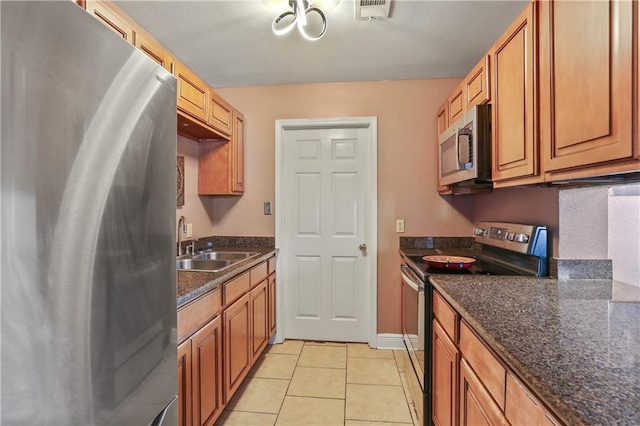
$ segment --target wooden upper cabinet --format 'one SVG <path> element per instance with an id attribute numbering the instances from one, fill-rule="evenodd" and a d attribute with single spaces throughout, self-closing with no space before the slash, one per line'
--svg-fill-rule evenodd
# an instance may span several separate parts
<path id="1" fill-rule="evenodd" d="M 135 38 L 135 46 L 162 67 L 168 71 L 172 72 L 172 67 L 173 61 L 168 51 L 162 46 L 150 37 L 138 31 Z"/>
<path id="2" fill-rule="evenodd" d="M 232 155 L 231 168 L 232 173 L 231 192 L 235 194 L 240 194 L 245 191 L 244 170 L 244 115 L 235 109 L 233 112 L 233 134 L 231 142 Z"/>
<path id="3" fill-rule="evenodd" d="M 448 100 L 437 110 L 437 127 L 438 137 L 446 130 L 449 124 L 448 117 L 448 104 L 449 106 Z"/>
<path id="4" fill-rule="evenodd" d="M 535 128 L 534 77 L 534 27 L 533 4 L 529 4 L 493 46 L 491 58 L 493 82 L 492 109 L 492 175 L 495 186 L 505 186 L 526 183 L 534 183 L 514 179 L 535 177 L 540 181 L 539 158 L 539 146 L 536 139 Z"/>
<path id="5" fill-rule="evenodd" d="M 557 1 L 543 1 L 538 3 L 540 20 L 540 52 L 539 56 L 541 141 L 544 148 L 544 169 L 548 172 L 628 158 L 634 155 L 632 134 L 633 122 L 632 88 L 633 84 L 633 2 L 624 0 L 587 2 Z"/>
<path id="6" fill-rule="evenodd" d="M 210 96 L 211 102 L 208 120 L 209 125 L 210 125 L 225 135 L 232 135 L 233 117 L 232 107 L 220 96 L 212 90 L 209 92 Z"/>
<path id="7" fill-rule="evenodd" d="M 473 107 L 473 106 L 487 103 L 490 99 L 490 55 L 485 55 L 473 69 L 465 79 L 464 85 L 466 104 L 465 111 Z"/>
<path id="8" fill-rule="evenodd" d="M 133 26 L 128 21 L 124 19 L 102 2 L 91 0 L 86 0 L 85 5 L 86 11 L 90 13 L 114 32 L 128 42 L 132 44 L 134 43 L 135 32 Z"/>
<path id="9" fill-rule="evenodd" d="M 183 111 L 196 118 L 206 123 L 208 121 L 209 101 L 209 91 L 206 83 L 188 68 L 181 63 L 177 61 L 174 64 L 173 74 L 177 79 L 177 106 L 179 110 Z"/>
<path id="10" fill-rule="evenodd" d="M 466 106 L 465 91 L 464 89 L 465 83 L 463 80 L 460 84 L 449 97 L 447 102 L 448 104 L 448 112 L 449 116 L 448 121 L 448 125 L 452 124 L 459 118 L 464 114 Z"/>
<path id="11" fill-rule="evenodd" d="M 245 189 L 244 180 L 244 117 L 239 111 L 233 110 L 233 133 L 230 141 L 200 141 L 199 146 L 198 171 L 198 195 L 242 195 Z"/>

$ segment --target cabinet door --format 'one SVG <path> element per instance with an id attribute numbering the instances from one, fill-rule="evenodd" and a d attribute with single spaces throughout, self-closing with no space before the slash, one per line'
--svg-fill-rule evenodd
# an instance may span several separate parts
<path id="1" fill-rule="evenodd" d="M 268 310 L 268 327 L 269 331 L 268 336 L 270 337 L 274 335 L 276 331 L 276 321 L 275 317 L 276 307 L 276 273 L 270 275 L 268 279 L 268 299 L 269 303 Z"/>
<path id="2" fill-rule="evenodd" d="M 439 138 L 442 133 L 448 128 L 449 124 L 449 103 L 448 98 L 443 104 L 437 111 L 437 136 L 435 140 L 436 150 L 435 155 L 438 159 L 437 176 L 437 181 L 439 181 L 440 177 L 439 145 L 440 141 Z M 438 193 L 447 193 L 450 189 L 448 185 L 439 185 L 437 189 Z"/>
<path id="3" fill-rule="evenodd" d="M 268 339 L 268 306 L 267 287 L 268 281 L 264 280 L 250 292 L 251 304 L 250 302 L 251 312 L 251 342 L 252 364 L 258 358 L 266 346 Z"/>
<path id="4" fill-rule="evenodd" d="M 464 87 L 465 83 L 463 80 L 460 84 L 449 97 L 448 102 L 449 120 L 448 118 L 449 125 L 453 124 L 456 120 L 462 116 L 465 111 L 466 101 L 464 95 Z"/>
<path id="5" fill-rule="evenodd" d="M 176 61 L 174 64 L 174 69 L 173 73 L 177 80 L 177 108 L 201 120 L 206 123 L 208 118 L 208 89 L 205 83 L 194 73 L 181 63 Z"/>
<path id="6" fill-rule="evenodd" d="M 193 423 L 199 426 L 212 425 L 223 410 L 222 393 L 222 347 L 221 318 L 218 316 L 198 331 L 191 339 L 192 343 L 193 389 L 192 395 L 193 399 Z"/>
<path id="7" fill-rule="evenodd" d="M 178 417 L 178 426 L 192 426 L 192 359 L 191 340 L 187 340 L 178 346 Z"/>
<path id="8" fill-rule="evenodd" d="M 251 365 L 250 340 L 251 340 L 250 293 L 247 293 L 223 312 L 224 340 L 224 360 L 223 358 L 225 387 L 224 400 L 225 404 L 229 401 L 240 385 L 247 373 Z"/>
<path id="9" fill-rule="evenodd" d="M 457 397 L 459 353 L 455 346 L 437 321 L 433 320 L 433 393 L 432 413 L 433 417 L 433 421 L 436 426 L 450 426 L 457 425 Z"/>
<path id="10" fill-rule="evenodd" d="M 633 41 L 632 2 L 623 0 L 590 2 L 546 1 L 539 3 L 540 17 L 540 85 L 541 137 L 545 152 L 544 165 L 545 171 L 559 170 L 631 157 L 633 153 L 632 129 Z"/>
<path id="11" fill-rule="evenodd" d="M 447 128 L 449 123 L 448 120 L 448 101 L 444 101 L 446 102 L 442 105 L 441 105 L 437 112 L 437 126 L 438 138 Z"/>
<path id="12" fill-rule="evenodd" d="M 539 151 L 534 132 L 535 127 L 534 96 L 533 7 L 530 3 L 521 14 L 511 25 L 494 46 L 492 51 L 493 99 L 492 115 L 493 159 L 493 181 L 498 182 L 516 178 L 539 176 Z"/>
<path id="13" fill-rule="evenodd" d="M 131 44 L 134 44 L 134 28 L 128 22 L 102 3 L 94 0 L 86 0 L 86 10 L 103 23 L 115 33 Z"/>
<path id="14" fill-rule="evenodd" d="M 135 46 L 147 55 L 159 65 L 168 71 L 172 71 L 172 59 L 168 51 L 164 49 L 161 45 L 145 34 L 138 32 L 135 38 Z"/>
<path id="15" fill-rule="evenodd" d="M 232 108 L 223 98 L 213 91 L 209 91 L 211 106 L 208 121 L 210 125 L 225 135 L 231 135 L 233 122 L 232 121 Z"/>
<path id="16" fill-rule="evenodd" d="M 244 115 L 234 109 L 233 114 L 234 129 L 231 142 L 232 142 L 231 151 L 232 149 L 231 158 L 231 192 L 236 193 L 243 193 L 245 189 L 244 178 Z"/>
<path id="17" fill-rule="evenodd" d="M 490 79 L 490 55 L 485 55 L 473 69 L 465 79 L 464 90 L 465 88 L 466 108 L 467 110 L 476 105 L 480 105 L 486 103 L 490 100 L 490 87 L 489 83 Z"/>
<path id="18" fill-rule="evenodd" d="M 460 363 L 460 384 L 459 417 L 461 426 L 500 425 L 504 425 L 508 424 L 501 412 L 499 407 L 495 404 L 473 371 L 463 358 Z"/>

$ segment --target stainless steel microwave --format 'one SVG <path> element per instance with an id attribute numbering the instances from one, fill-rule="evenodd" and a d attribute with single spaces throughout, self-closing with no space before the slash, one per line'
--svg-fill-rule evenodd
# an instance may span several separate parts
<path id="1" fill-rule="evenodd" d="M 491 105 L 480 105 L 473 107 L 441 134 L 439 138 L 439 185 L 462 185 L 467 186 L 491 184 Z"/>

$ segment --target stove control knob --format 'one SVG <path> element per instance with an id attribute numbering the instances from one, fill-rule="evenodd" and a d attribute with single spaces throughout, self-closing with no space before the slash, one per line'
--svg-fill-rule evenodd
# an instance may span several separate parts
<path id="1" fill-rule="evenodd" d="M 480 236 L 484 236 L 486 235 L 486 231 L 484 229 L 480 228 L 476 228 L 474 231 L 474 234 Z"/>
<path id="2" fill-rule="evenodd" d="M 509 241 L 513 241 L 514 237 L 514 233 L 512 232 L 507 232 L 505 235 L 505 240 Z"/>
<path id="3" fill-rule="evenodd" d="M 529 241 L 529 236 L 530 235 L 521 233 L 515 235 L 515 241 L 519 242 L 520 243 L 528 243 Z"/>

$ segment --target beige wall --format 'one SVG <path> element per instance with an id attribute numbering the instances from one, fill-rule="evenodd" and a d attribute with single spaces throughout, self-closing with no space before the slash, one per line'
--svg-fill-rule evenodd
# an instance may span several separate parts
<path id="1" fill-rule="evenodd" d="M 400 311 L 399 236 L 470 236 L 474 220 L 517 220 L 546 223 L 557 229 L 558 215 L 558 194 L 554 189 L 507 189 L 490 195 L 441 197 L 437 195 L 436 156 L 437 151 L 435 114 L 439 106 L 461 80 L 455 79 L 421 80 L 223 88 L 217 91 L 245 115 L 245 171 L 246 191 L 243 197 L 197 197 L 197 177 L 192 170 L 196 170 L 197 143 L 179 137 L 178 152 L 186 156 L 188 177 L 185 207 L 176 211 L 193 222 L 195 235 L 232 235 L 275 236 L 274 216 L 263 216 L 263 201 L 275 201 L 275 121 L 279 119 L 377 116 L 378 123 L 378 333 L 400 333 Z M 405 219 L 406 233 L 395 234 L 395 219 Z M 534 202 L 524 202 L 532 197 Z"/>
<path id="2" fill-rule="evenodd" d="M 187 222 L 192 224 L 193 228 L 193 237 L 200 237 L 213 235 L 212 201 L 210 197 L 201 197 L 197 195 L 198 142 L 179 136 L 178 135 L 177 148 L 177 154 L 185 157 L 185 200 L 184 205 L 176 208 L 176 224 L 180 216 L 184 216 Z M 187 235 L 182 235 L 183 240 Z"/>
<path id="3" fill-rule="evenodd" d="M 275 123 L 279 119 L 378 116 L 378 332 L 383 333 L 396 333 L 400 331 L 400 305 L 398 236 L 395 232 L 395 218 L 401 218 L 406 220 L 406 235 L 436 235 L 469 236 L 472 225 L 465 216 L 467 202 L 461 198 L 452 199 L 456 206 L 436 194 L 436 172 L 435 168 L 436 142 L 435 116 L 437 109 L 458 83 L 458 79 L 426 80 L 275 86 L 228 88 L 219 89 L 219 94 L 244 113 L 246 120 L 245 137 L 246 194 L 238 199 L 213 199 L 214 231 L 215 235 L 274 235 L 275 227 L 274 216 L 264 216 L 262 211 L 263 201 L 274 201 Z"/>

